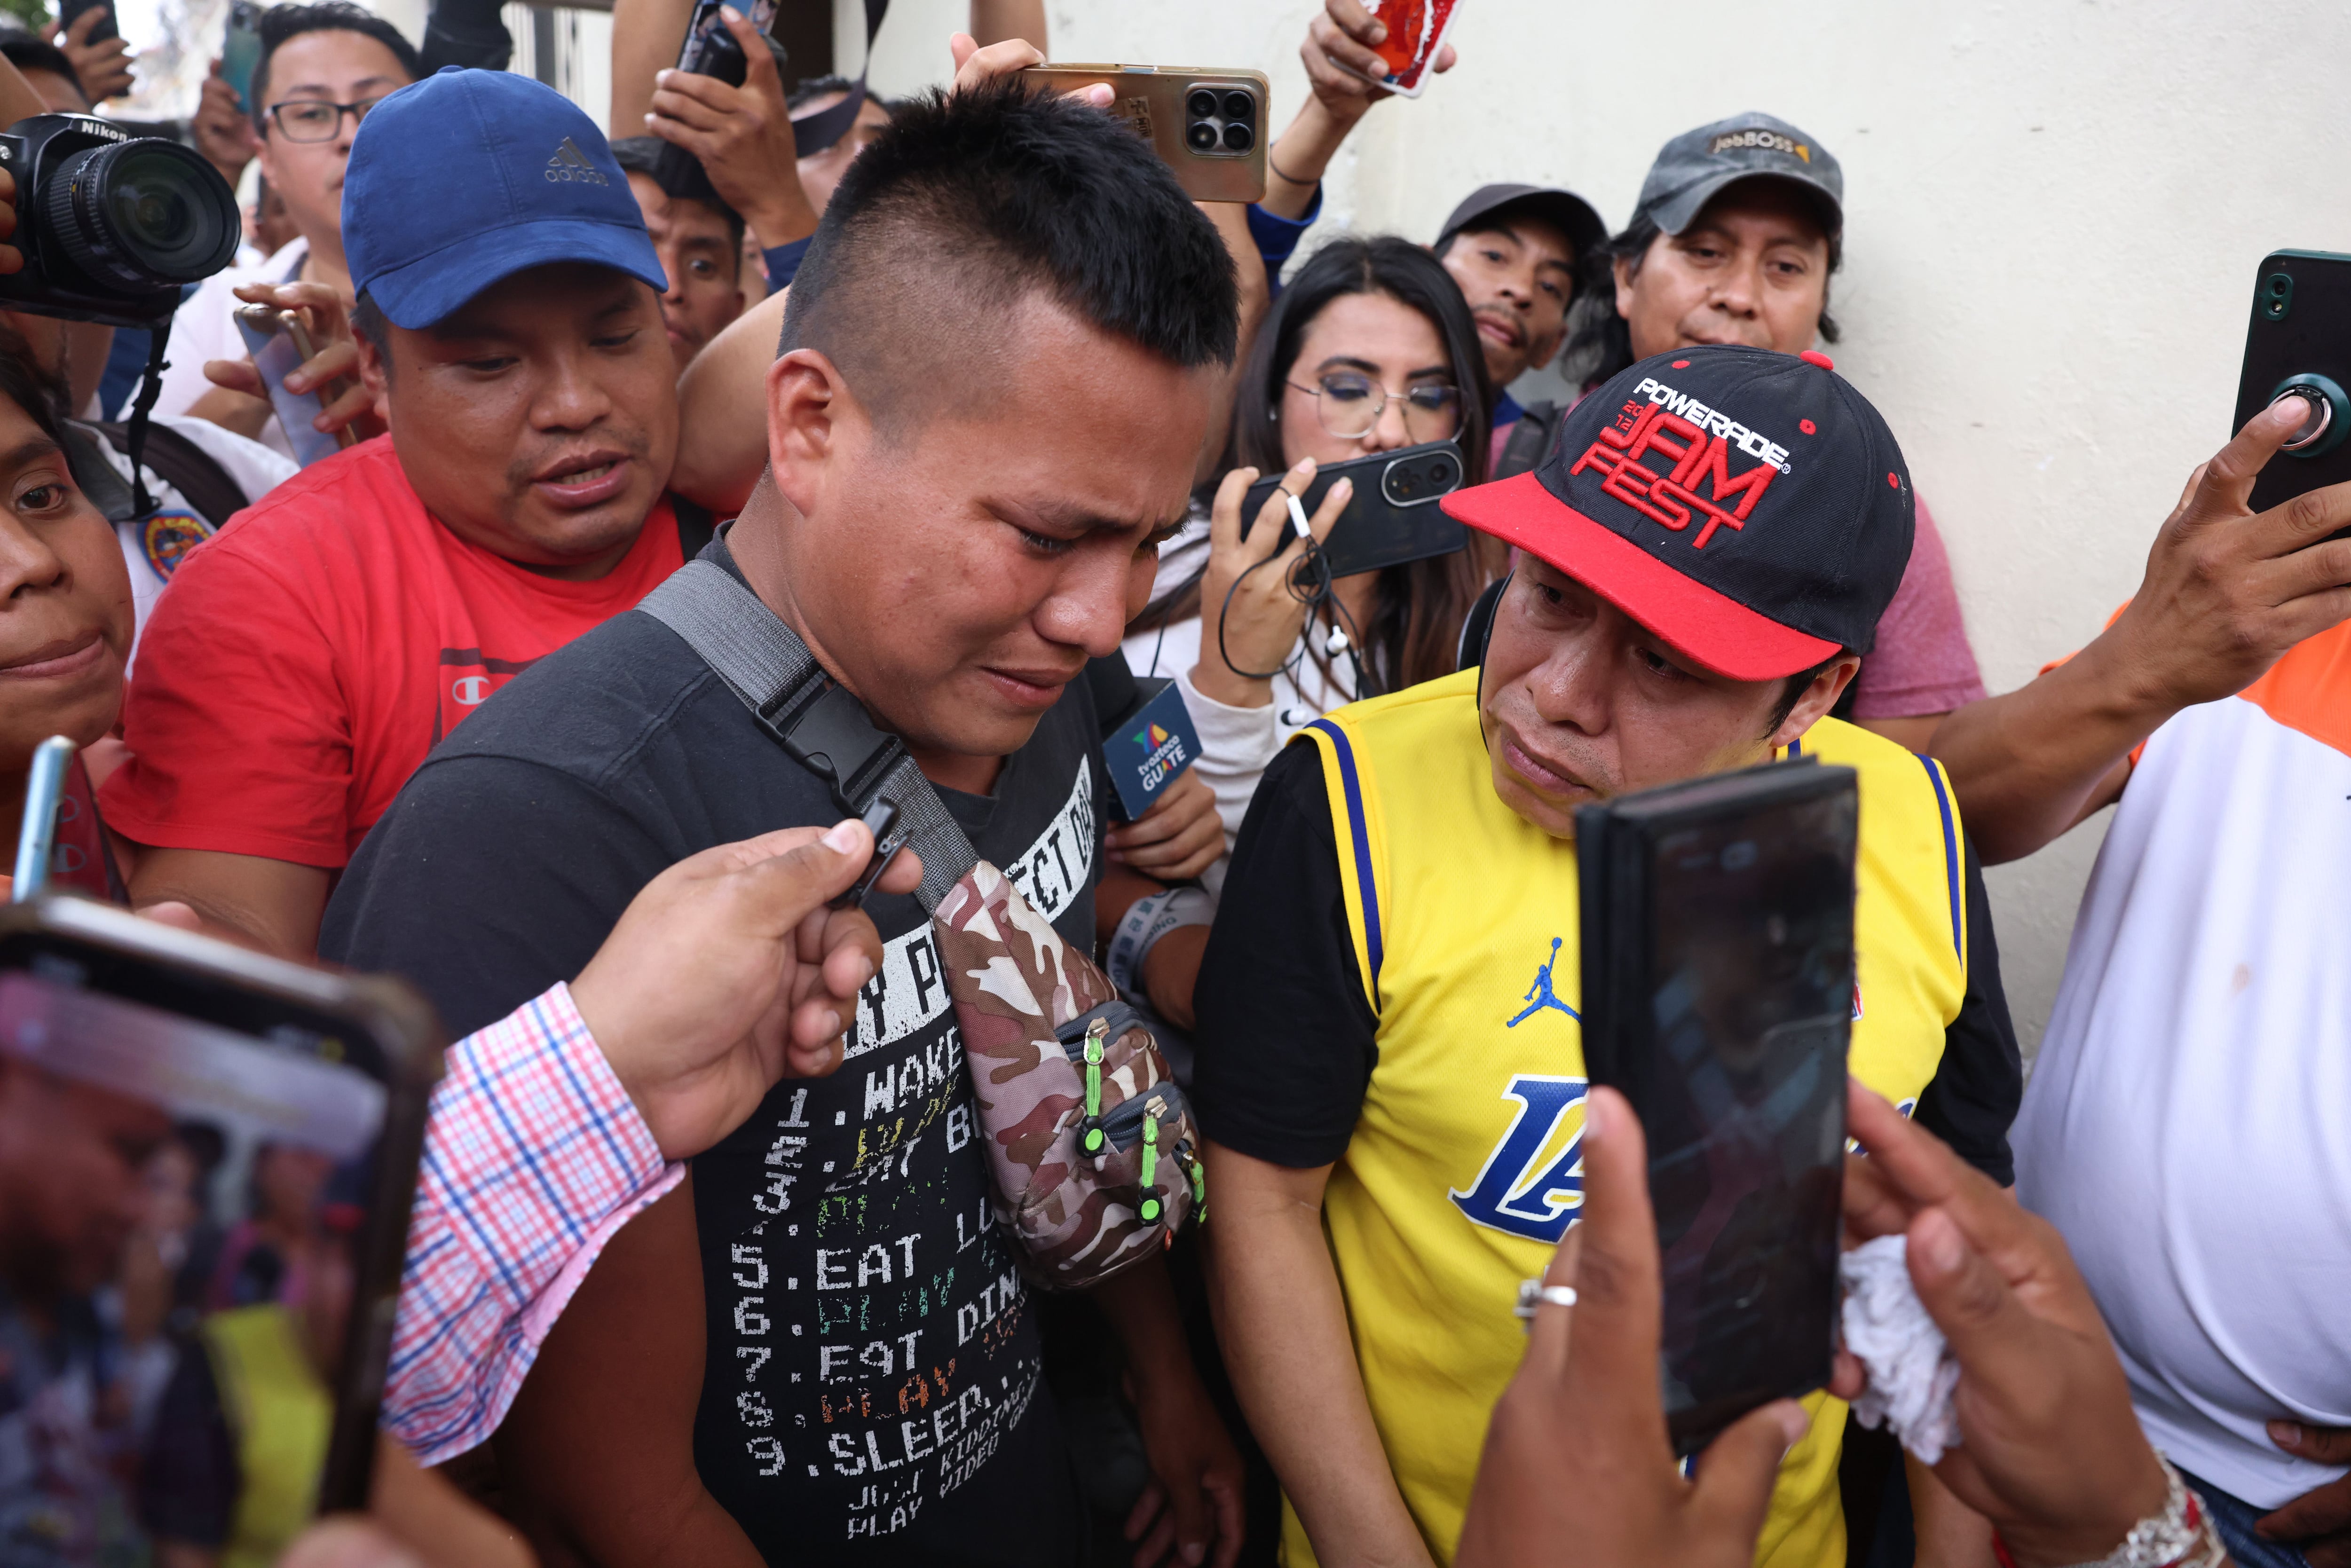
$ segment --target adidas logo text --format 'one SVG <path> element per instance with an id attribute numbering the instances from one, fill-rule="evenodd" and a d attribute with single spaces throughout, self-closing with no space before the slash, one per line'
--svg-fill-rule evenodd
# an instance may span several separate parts
<path id="1" fill-rule="evenodd" d="M 611 182 L 586 156 L 568 136 L 550 158 L 542 176 L 550 183 L 589 183 L 606 187 Z"/>

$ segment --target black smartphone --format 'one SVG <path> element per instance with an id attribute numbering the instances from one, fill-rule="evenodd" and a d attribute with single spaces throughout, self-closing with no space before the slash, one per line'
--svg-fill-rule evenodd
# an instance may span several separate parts
<path id="1" fill-rule="evenodd" d="M 2304 396 L 2314 411 L 2255 480 L 2250 503 L 2256 511 L 2273 507 L 2308 491 L 2351 480 L 2351 255 L 2285 249 L 2265 258 L 2259 268 L 2231 434 L 2276 400 L 2291 392 Z"/>
<path id="2" fill-rule="evenodd" d="M 1830 1376 L 1836 1307 L 1848 1044 L 1855 988 L 1853 931 L 1858 802 L 1855 772 L 1803 758 L 1672 785 L 1579 810 L 1576 820 L 1582 925 L 1583 1043 L 1589 1080 L 1623 1092 L 1643 1120 L 1662 1270 L 1661 1380 L 1676 1453 L 1690 1455 L 1756 1406 L 1823 1386 Z"/>
<path id="3" fill-rule="evenodd" d="M 428 1006 L 402 983 L 309 969 L 71 897 L 0 909 L 0 1199 L 12 1221 L 0 1239 L 0 1450 L 34 1462 L 0 1464 L 0 1518 L 48 1518 L 67 1542 L 61 1561 L 146 1561 L 153 1546 L 127 1480 L 170 1502 L 175 1541 L 196 1522 L 261 1515 L 289 1529 L 308 1513 L 359 1509 L 366 1502 L 408 1219 L 440 1040 Z M 264 1493 L 239 1488 L 237 1454 L 271 1457 Z"/>
<path id="4" fill-rule="evenodd" d="M 1459 551 L 1468 546 L 1468 529 L 1435 503 L 1463 484 L 1464 467 L 1459 445 L 1449 440 L 1396 449 L 1320 466 L 1299 500 L 1305 515 L 1311 517 L 1331 486 L 1343 477 L 1353 479 L 1355 491 L 1322 547 L 1332 578 L 1344 577 Z M 1240 515 L 1243 538 L 1285 476 L 1277 473 L 1252 484 L 1244 499 Z"/>
<path id="5" fill-rule="evenodd" d="M 120 37 L 111 0 L 59 0 L 58 16 L 60 43 L 71 31 L 74 23 L 87 11 L 105 7 L 109 14 L 90 27 L 85 42 L 92 45 Z"/>

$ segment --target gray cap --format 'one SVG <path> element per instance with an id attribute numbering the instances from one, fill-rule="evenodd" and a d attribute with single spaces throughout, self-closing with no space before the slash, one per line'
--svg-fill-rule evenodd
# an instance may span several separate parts
<path id="1" fill-rule="evenodd" d="M 1676 137 L 1665 145 L 1646 175 L 1635 213 L 1635 222 L 1647 215 L 1667 235 L 1680 235 L 1717 193 L 1737 181 L 1761 176 L 1785 180 L 1805 188 L 1819 208 L 1827 232 L 1834 236 L 1841 232 L 1843 180 L 1839 162 L 1799 128 L 1768 114 L 1750 112 L 1722 120 Z"/>
<path id="2" fill-rule="evenodd" d="M 1448 215 L 1433 248 L 1442 254 L 1452 238 L 1467 226 L 1503 208 L 1514 208 L 1554 225 L 1573 246 L 1579 264 L 1608 237 L 1605 224 L 1587 201 L 1563 189 L 1519 183 L 1498 183 L 1479 187 Z"/>

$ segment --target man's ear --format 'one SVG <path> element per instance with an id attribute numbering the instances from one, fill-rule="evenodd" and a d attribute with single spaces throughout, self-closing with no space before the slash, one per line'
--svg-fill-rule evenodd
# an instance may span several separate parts
<path id="1" fill-rule="evenodd" d="M 803 348 L 786 352 L 771 365 L 765 382 L 768 471 L 780 495 L 804 512 L 813 501 L 826 466 L 838 455 L 846 423 L 867 417 L 831 358 L 818 350 Z"/>
<path id="2" fill-rule="evenodd" d="M 1619 256 L 1612 264 L 1615 310 L 1620 318 L 1629 321 L 1631 310 L 1631 300 L 1635 273 L 1634 257 Z"/>
<path id="3" fill-rule="evenodd" d="M 388 357 L 366 333 L 353 331 L 359 359 L 360 378 L 366 390 L 380 408 L 387 404 L 392 374 Z"/>
<path id="4" fill-rule="evenodd" d="M 1862 657 L 1849 652 L 1815 675 L 1768 742 L 1775 750 L 1798 738 L 1831 711 L 1858 671 Z"/>

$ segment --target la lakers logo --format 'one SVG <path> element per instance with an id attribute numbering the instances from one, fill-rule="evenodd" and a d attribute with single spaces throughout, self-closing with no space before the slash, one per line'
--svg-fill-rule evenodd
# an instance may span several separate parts
<path id="1" fill-rule="evenodd" d="M 1583 1203 L 1582 1107 L 1588 1088 L 1583 1078 L 1522 1073 L 1512 1080 L 1502 1095 L 1520 1107 L 1468 1191 L 1452 1190 L 1450 1198 L 1472 1223 L 1550 1243 L 1560 1241 Z"/>

